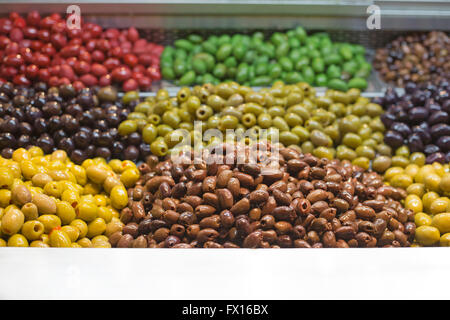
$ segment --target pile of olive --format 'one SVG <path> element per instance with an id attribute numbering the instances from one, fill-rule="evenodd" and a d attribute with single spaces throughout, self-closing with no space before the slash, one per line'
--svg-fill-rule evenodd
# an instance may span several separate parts
<path id="1" fill-rule="evenodd" d="M 127 120 L 121 123 L 118 128 L 119 134 L 127 138 L 136 136 L 150 145 L 151 152 L 158 156 L 164 156 L 172 151 L 178 151 L 177 146 L 187 136 L 179 129 L 184 129 L 190 132 L 190 143 L 194 143 L 196 132 L 193 127 L 193 121 L 201 121 L 201 131 L 208 129 L 221 129 L 226 139 L 225 130 L 230 129 L 244 131 L 249 130 L 257 136 L 261 129 L 267 129 L 267 136 L 271 141 L 275 136 L 285 146 L 291 146 L 319 157 L 347 159 L 367 170 L 372 159 L 377 172 L 382 172 L 390 166 L 391 148 L 383 143 L 383 133 L 385 129 L 380 117 L 383 111 L 382 107 L 361 96 L 359 89 L 351 89 L 346 92 L 328 90 L 325 96 L 317 96 L 314 89 L 305 82 L 287 86 L 281 82 L 275 82 L 272 87 L 254 91 L 250 87 L 239 85 L 235 81 L 214 86 L 210 84 L 180 89 L 175 97 L 170 97 L 167 91 L 163 89 L 159 90 L 155 97 L 149 97 L 137 104 L 133 112 L 129 114 Z M 217 142 L 218 136 L 213 136 L 202 142 L 205 147 Z M 129 92 L 123 98 L 137 98 L 136 92 Z"/>
<path id="2" fill-rule="evenodd" d="M 373 64 L 384 80 L 399 87 L 403 87 L 409 82 L 422 83 L 431 82 L 436 84 L 444 80 L 448 79 L 450 68 L 448 57 L 450 46 L 450 37 L 444 32 L 436 31 L 432 31 L 428 33 L 419 33 L 400 36 L 387 44 L 384 48 L 377 49 Z"/>
<path id="3" fill-rule="evenodd" d="M 364 46 L 348 43 L 332 42 L 327 33 L 318 33 L 308 36 L 302 26 L 284 33 L 278 32 L 273 33 L 268 41 L 264 39 L 263 32 L 256 32 L 251 35 L 242 34 L 211 36 L 205 39 L 198 35 L 192 34 L 185 39 L 175 40 L 174 47 L 167 46 L 161 56 L 161 70 L 163 78 L 167 80 L 176 80 L 177 85 L 184 86 L 208 83 L 217 84 L 222 81 L 234 80 L 244 85 L 253 86 L 268 86 L 279 79 L 290 84 L 304 81 L 314 86 L 325 87 L 345 91 L 349 88 L 365 89 L 367 85 L 367 78 L 371 71 L 371 65 L 365 60 L 365 50 Z"/>
<path id="4" fill-rule="evenodd" d="M 422 84 L 418 85 L 408 81 L 405 87 L 405 93 L 401 95 L 391 88 L 387 90 L 384 96 L 374 100 L 384 107 L 387 111 L 380 117 L 387 130 L 385 135 L 384 142 L 393 148 L 397 148 L 403 145 L 408 145 L 409 149 L 414 152 L 424 152 L 427 156 L 426 161 L 429 165 L 434 162 L 446 163 L 450 162 L 450 101 L 449 90 L 450 86 L 448 81 L 442 81 L 439 85 L 429 84 Z"/>
<path id="5" fill-rule="evenodd" d="M 14 151 L 11 159 L 0 158 L 0 246 L 43 247 L 110 247 L 108 236 L 122 228 L 118 212 L 128 204 L 128 196 L 126 187 L 132 187 L 141 175 L 132 161 L 111 160 L 108 164 L 103 158 L 86 159 L 81 166 L 70 161 L 65 151 L 57 150 L 46 156 L 40 147 L 33 147 L 29 149 L 19 148 Z"/>
<path id="6" fill-rule="evenodd" d="M 432 164 L 425 164 L 425 157 L 422 156 L 405 167 L 395 166 L 388 169 L 384 175 L 386 182 L 395 187 L 399 187 L 405 189 L 408 194 L 404 204 L 407 209 L 411 209 L 415 212 L 416 236 L 416 245 L 423 246 L 431 246 L 435 245 L 450 246 L 450 165 L 436 162 Z"/>
<path id="7" fill-rule="evenodd" d="M 43 149 L 45 153 L 50 153 L 56 149 L 65 150 L 75 163 L 80 164 L 87 158 L 98 157 L 137 160 L 135 148 L 139 148 L 140 141 L 132 141 L 121 139 L 117 132 L 117 127 L 120 122 L 126 119 L 132 105 L 123 106 L 117 99 L 117 93 L 110 87 L 105 87 L 99 90 L 86 88 L 78 92 L 70 85 L 49 88 L 43 83 L 38 83 L 32 88 L 23 88 L 15 87 L 10 83 L 4 83 L 0 88 L 0 152 L 3 157 L 10 158 L 14 148 L 36 145 Z M 149 154 L 145 149 L 141 148 L 137 153 Z"/>

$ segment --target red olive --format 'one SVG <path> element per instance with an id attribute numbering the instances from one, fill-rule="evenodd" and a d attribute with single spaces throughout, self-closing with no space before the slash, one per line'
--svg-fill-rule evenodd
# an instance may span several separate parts
<path id="1" fill-rule="evenodd" d="M 127 80 L 123 83 L 122 87 L 124 91 L 133 91 L 137 89 L 138 87 L 138 83 L 134 78 L 133 80 L 132 78 Z"/>
<path id="2" fill-rule="evenodd" d="M 61 67 L 59 76 L 63 78 L 64 77 L 69 79 L 73 81 L 75 77 L 75 74 L 71 66 L 67 64 L 62 64 Z"/>
<path id="3" fill-rule="evenodd" d="M 13 82 L 14 84 L 19 85 L 29 86 L 30 85 L 30 81 L 27 79 L 25 75 L 21 74 L 14 76 Z"/>
<path id="4" fill-rule="evenodd" d="M 99 81 L 99 85 L 103 87 L 105 86 L 109 86 L 111 83 L 111 75 L 107 74 L 105 75 L 101 77 L 100 77 Z"/>
<path id="5" fill-rule="evenodd" d="M 118 59 L 114 58 L 108 58 L 103 64 L 108 70 L 112 70 L 120 66 L 120 61 Z"/>
<path id="6" fill-rule="evenodd" d="M 94 50 L 91 55 L 91 56 L 92 61 L 99 62 L 103 62 L 105 58 L 105 56 L 103 52 L 99 50 Z"/>
<path id="7" fill-rule="evenodd" d="M 92 63 L 91 70 L 92 74 L 93 74 L 98 77 L 100 77 L 107 74 L 108 71 L 106 67 L 101 64 L 95 63 L 93 65 Z"/>
<path id="8" fill-rule="evenodd" d="M 34 11 L 29 12 L 27 16 L 27 23 L 28 25 L 36 27 L 40 25 L 39 24 L 41 19 L 41 17 L 38 11 L 34 10 Z"/>
<path id="9" fill-rule="evenodd" d="M 80 81 L 87 86 L 92 86 L 96 85 L 98 81 L 96 77 L 90 74 L 86 74 L 80 77 Z"/>
<path id="10" fill-rule="evenodd" d="M 32 64 L 31 64 L 26 67 L 26 73 L 25 73 L 27 78 L 32 79 L 36 78 L 39 74 L 39 69 L 36 65 Z"/>
<path id="11" fill-rule="evenodd" d="M 128 40 L 132 42 L 134 42 L 138 40 L 139 38 L 139 34 L 136 28 L 132 27 L 131 26 L 128 30 L 127 35 Z"/>
<path id="12" fill-rule="evenodd" d="M 50 39 L 50 33 L 49 31 L 45 29 L 42 29 L 38 31 L 38 39 L 40 39 L 42 41 L 49 41 Z"/>
<path id="13" fill-rule="evenodd" d="M 111 74 L 114 81 L 117 81 L 122 82 L 130 78 L 131 76 L 131 72 L 129 68 L 124 66 L 120 66 L 122 67 L 115 68 L 112 72 Z M 130 90 L 134 90 L 136 89 L 132 89 Z M 137 86 L 137 81 L 136 84 Z"/>
<path id="14" fill-rule="evenodd" d="M 139 62 L 137 57 L 133 54 L 127 54 L 123 56 L 123 59 L 124 63 L 131 67 L 133 67 L 137 65 L 138 63 Z"/>
<path id="15" fill-rule="evenodd" d="M 91 68 L 90 65 L 90 64 L 85 61 L 77 61 L 74 66 L 74 69 L 77 74 L 82 75 L 89 73 Z"/>

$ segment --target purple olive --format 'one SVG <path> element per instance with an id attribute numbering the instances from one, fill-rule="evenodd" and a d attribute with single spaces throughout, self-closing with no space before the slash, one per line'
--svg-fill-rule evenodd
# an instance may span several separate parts
<path id="1" fill-rule="evenodd" d="M 441 151 L 445 152 L 450 151 L 450 136 L 442 136 L 437 140 L 436 144 L 441 150 Z"/>
<path id="2" fill-rule="evenodd" d="M 450 163 L 450 151 L 446 153 L 445 157 L 445 161 L 446 163 Z"/>
<path id="3" fill-rule="evenodd" d="M 413 93 L 416 89 L 417 87 L 415 83 L 410 81 L 405 84 L 405 92 L 409 93 Z"/>
<path id="4" fill-rule="evenodd" d="M 442 104 L 442 110 L 448 113 L 450 113 L 450 99 L 445 100 Z"/>
<path id="5" fill-rule="evenodd" d="M 424 153 L 428 155 L 432 154 L 433 153 L 438 152 L 440 151 L 439 147 L 433 144 L 428 144 L 430 145 L 426 145 L 424 149 Z"/>
<path id="6" fill-rule="evenodd" d="M 408 113 L 410 121 L 413 123 L 420 123 L 427 120 L 429 114 L 427 109 L 423 107 L 415 107 L 411 109 L 410 109 Z"/>
<path id="7" fill-rule="evenodd" d="M 428 124 L 432 126 L 433 125 L 441 123 L 448 123 L 449 117 L 447 112 L 441 111 L 434 111 L 428 119 Z"/>
<path id="8" fill-rule="evenodd" d="M 430 132 L 433 138 L 436 139 L 442 136 L 446 135 L 450 135 L 450 125 L 442 123 L 434 125 L 433 125 L 430 130 Z"/>
<path id="9" fill-rule="evenodd" d="M 424 145 L 419 134 L 418 133 L 414 133 L 408 137 L 408 146 L 410 150 L 410 152 L 422 152 L 424 148 Z"/>
<path id="10" fill-rule="evenodd" d="M 403 136 L 403 138 L 406 138 L 412 133 L 410 128 L 407 124 L 400 122 L 394 122 L 390 129 L 397 132 Z"/>
<path id="11" fill-rule="evenodd" d="M 386 128 L 390 128 L 395 121 L 397 120 L 396 116 L 392 113 L 386 112 L 380 116 L 381 121 L 382 121 Z"/>
<path id="12" fill-rule="evenodd" d="M 384 138 L 384 142 L 388 145 L 393 148 L 397 148 L 401 146 L 403 143 L 403 139 L 402 135 L 395 131 L 394 131 L 391 130 L 387 131 Z"/>
<path id="13" fill-rule="evenodd" d="M 436 153 L 431 154 L 426 157 L 426 162 L 427 164 L 431 164 L 435 162 L 444 163 L 445 163 L 445 154 L 441 152 L 434 152 Z"/>
<path id="14" fill-rule="evenodd" d="M 431 113 L 437 112 L 442 110 L 440 105 L 437 104 L 433 101 L 435 100 L 428 100 L 426 106 L 427 110 Z"/>

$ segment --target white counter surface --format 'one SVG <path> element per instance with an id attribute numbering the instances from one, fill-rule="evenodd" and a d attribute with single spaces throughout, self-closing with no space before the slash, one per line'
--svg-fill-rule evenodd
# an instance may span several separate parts
<path id="1" fill-rule="evenodd" d="M 62 249 L 1 248 L 0 253 L 0 299 L 221 299 L 365 299 L 409 299 L 414 298 L 437 299 L 449 299 L 450 275 L 450 248 L 366 249 L 281 249 L 275 250 L 217 249 Z"/>

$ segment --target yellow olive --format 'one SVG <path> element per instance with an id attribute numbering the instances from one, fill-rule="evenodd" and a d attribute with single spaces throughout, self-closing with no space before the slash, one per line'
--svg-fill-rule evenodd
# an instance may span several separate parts
<path id="1" fill-rule="evenodd" d="M 80 219 L 74 219 L 70 224 L 70 226 L 76 227 L 79 231 L 80 232 L 79 237 L 80 238 L 81 238 L 85 237 L 88 231 L 88 228 L 87 223 Z"/>
<path id="2" fill-rule="evenodd" d="M 57 211 L 56 213 L 61 220 L 62 224 L 66 225 L 73 221 L 76 217 L 76 213 L 74 208 L 67 202 L 65 201 L 61 201 L 57 203 L 56 208 L 57 206 Z"/>
<path id="3" fill-rule="evenodd" d="M 443 234 L 440 238 L 440 246 L 443 247 L 449 247 L 450 245 L 450 233 L 447 233 Z"/>
<path id="4" fill-rule="evenodd" d="M 24 215 L 26 221 L 30 220 L 34 220 L 38 218 L 38 209 L 36 205 L 30 202 L 31 203 L 27 203 L 22 206 L 21 210 Z"/>
<path id="5" fill-rule="evenodd" d="M 416 229 L 415 237 L 417 242 L 422 245 L 426 246 L 430 246 L 436 244 L 440 239 L 440 234 L 438 229 L 432 226 L 421 226 Z"/>
<path id="6" fill-rule="evenodd" d="M 33 176 L 31 182 L 32 180 L 33 185 L 43 188 L 45 185 L 53 180 L 48 174 L 44 173 L 38 173 Z"/>
<path id="7" fill-rule="evenodd" d="M 90 238 L 100 235 L 104 233 L 106 229 L 106 225 L 105 221 L 101 218 L 96 218 L 95 220 L 91 221 L 88 225 L 88 230 L 87 237 Z"/>
<path id="8" fill-rule="evenodd" d="M 48 244 L 38 240 L 34 240 L 36 241 L 31 242 L 30 247 L 35 247 L 46 248 L 51 247 Z"/>
<path id="9" fill-rule="evenodd" d="M 24 218 L 25 220 L 24 214 L 18 209 L 16 208 L 6 209 L 1 221 L 1 232 L 7 235 L 13 235 L 19 232 L 22 227 L 24 223 Z"/>
<path id="10" fill-rule="evenodd" d="M 449 233 L 450 231 L 450 212 L 446 212 L 444 213 L 440 213 L 435 215 L 432 219 L 432 226 L 436 227 L 442 233 Z"/>
<path id="11" fill-rule="evenodd" d="M 140 176 L 139 170 L 136 168 L 129 168 L 125 170 L 120 177 L 120 181 L 126 186 L 124 187 L 132 187 L 136 183 Z"/>
<path id="12" fill-rule="evenodd" d="M 413 181 L 412 177 L 406 174 L 396 174 L 390 181 L 391 185 L 394 187 L 405 189 L 410 185 L 414 182 Z"/>
<path id="13" fill-rule="evenodd" d="M 98 208 L 96 204 L 92 202 L 84 201 L 78 204 L 75 209 L 77 217 L 87 222 L 93 221 L 98 215 Z"/>
<path id="14" fill-rule="evenodd" d="M 9 238 L 7 243 L 8 247 L 28 247 L 29 245 L 28 241 L 27 240 L 23 235 L 19 234 L 15 234 Z"/>
<path id="15" fill-rule="evenodd" d="M 44 226 L 45 231 L 43 231 L 47 234 L 49 234 L 53 229 L 61 226 L 61 221 L 59 217 L 55 215 L 45 214 L 47 215 L 42 215 L 38 217 L 38 221 L 40 221 Z"/>
<path id="16" fill-rule="evenodd" d="M 442 191 L 446 192 L 450 192 L 450 173 L 445 173 L 442 177 L 440 183 L 439 182 L 439 187 Z"/>
<path id="17" fill-rule="evenodd" d="M 76 242 L 82 247 L 85 248 L 89 248 L 93 247 L 92 242 L 87 238 L 85 237 L 81 239 Z"/>
<path id="18" fill-rule="evenodd" d="M 441 180 L 440 176 L 434 173 L 432 173 L 424 177 L 424 184 L 426 189 L 432 191 L 438 192 L 439 190 L 439 185 Z"/>
<path id="19" fill-rule="evenodd" d="M 40 237 L 44 232 L 44 225 L 39 221 L 35 220 L 31 220 L 26 222 L 25 222 L 22 228 L 22 233 L 29 241 L 38 240 Z"/>
<path id="20" fill-rule="evenodd" d="M 412 210 L 415 213 L 422 212 L 423 210 L 423 206 L 422 201 L 419 196 L 412 194 L 411 194 L 407 196 L 405 200 L 405 208 L 408 209 Z"/>
<path id="21" fill-rule="evenodd" d="M 69 235 L 64 231 L 60 229 L 62 228 L 54 228 L 49 235 L 50 245 L 52 247 L 70 247 L 71 243 L 71 241 Z"/>
<path id="22" fill-rule="evenodd" d="M 67 234 L 72 242 L 78 241 L 77 240 L 80 234 L 80 230 L 76 227 L 67 225 L 62 227 L 61 226 L 61 230 L 67 233 Z"/>
<path id="23" fill-rule="evenodd" d="M 431 204 L 429 208 L 429 213 L 434 215 L 435 214 L 442 213 L 448 211 L 450 211 L 450 200 L 446 197 L 442 197 L 435 199 Z"/>
<path id="24" fill-rule="evenodd" d="M 57 181 L 51 181 L 46 184 L 43 189 L 45 194 L 49 196 L 51 196 L 59 198 L 64 190 L 63 187 L 63 185 Z"/>
<path id="25" fill-rule="evenodd" d="M 111 191 L 110 195 L 111 203 L 112 206 L 117 209 L 121 209 L 125 207 L 128 203 L 128 195 L 126 189 L 122 186 L 114 186 Z"/>
<path id="26" fill-rule="evenodd" d="M 122 184 L 120 180 L 118 178 L 110 176 L 111 177 L 107 177 L 104 182 L 103 185 L 104 188 L 107 193 L 111 193 L 113 187 L 117 186 L 121 186 Z"/>
<path id="27" fill-rule="evenodd" d="M 86 170 L 86 173 L 88 178 L 95 183 L 99 184 L 103 184 L 103 183 L 108 176 L 108 172 L 98 165 L 91 165 L 93 166 L 89 166 Z"/>
<path id="28" fill-rule="evenodd" d="M 432 222 L 432 219 L 428 214 L 421 212 L 417 213 L 416 213 L 414 217 L 415 223 L 417 227 L 424 226 L 430 226 Z"/>
<path id="29" fill-rule="evenodd" d="M 99 206 L 98 209 L 98 217 L 103 219 L 106 223 L 109 223 L 112 219 L 112 213 L 110 209 L 108 207 L 104 206 Z"/>
<path id="30" fill-rule="evenodd" d="M 425 212 L 429 213 L 429 211 L 430 207 L 434 200 L 438 199 L 439 197 L 439 195 L 435 192 L 426 192 L 422 198 L 423 205 L 425 210 Z"/>
<path id="31" fill-rule="evenodd" d="M 102 235 L 97 235 L 99 236 L 94 237 L 91 241 L 94 248 L 111 248 L 111 245 L 107 237 Z"/>
<path id="32" fill-rule="evenodd" d="M 12 195 L 10 190 L 4 189 L 0 189 L 0 207 L 2 207 L 4 208 L 11 204 L 11 199 Z"/>
<path id="33" fill-rule="evenodd" d="M 414 183 L 409 186 L 408 187 L 406 190 L 408 194 L 413 194 L 418 196 L 421 198 L 422 198 L 425 192 L 425 188 L 423 184 L 418 183 Z"/>

